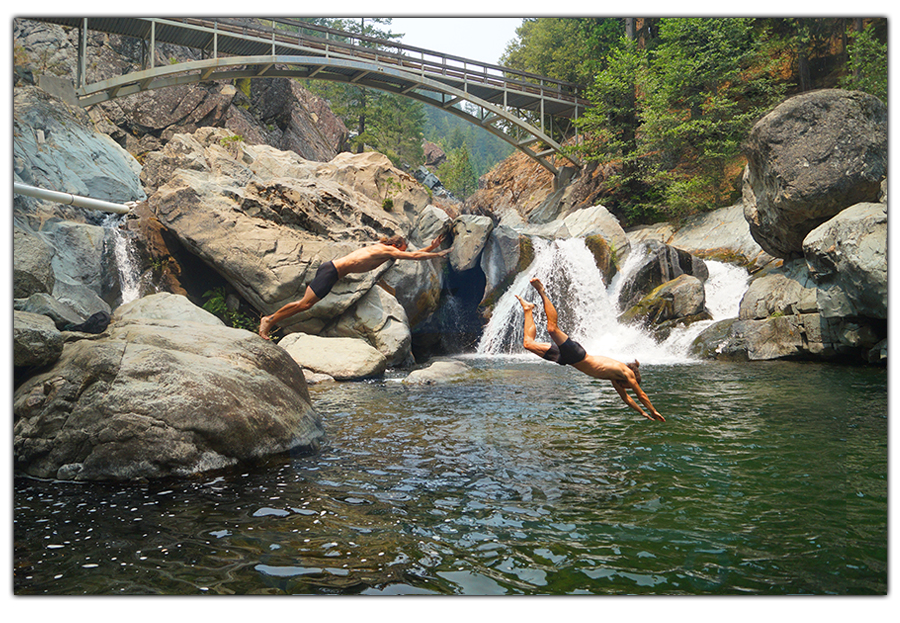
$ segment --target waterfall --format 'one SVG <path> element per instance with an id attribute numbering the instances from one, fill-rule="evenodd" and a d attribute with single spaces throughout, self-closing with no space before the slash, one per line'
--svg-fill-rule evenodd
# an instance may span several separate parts
<path id="1" fill-rule="evenodd" d="M 605 284 L 591 254 L 580 237 L 550 241 L 534 238 L 535 258 L 529 268 L 519 274 L 510 288 L 498 301 L 491 318 L 484 330 L 477 350 L 478 354 L 534 357 L 522 348 L 523 328 L 523 313 L 515 294 L 537 304 L 534 310 L 538 341 L 550 342 L 545 326 L 546 321 L 540 299 L 529 283 L 535 277 L 541 279 L 558 312 L 560 327 L 571 337 L 582 344 L 588 352 L 607 356 L 624 361 L 636 359 L 646 363 L 663 364 L 689 361 L 688 348 L 695 337 L 714 321 L 735 316 L 749 277 L 744 269 L 719 262 L 707 261 L 710 275 L 706 285 L 707 305 L 714 319 L 674 330 L 665 342 L 657 343 L 651 335 L 639 327 L 618 323 L 617 300 L 622 283 L 639 267 L 646 250 L 644 246 L 634 248 L 610 284 Z"/>
<path id="2" fill-rule="evenodd" d="M 119 227 L 124 217 L 120 215 L 112 214 L 104 219 L 103 227 L 109 230 L 119 279 L 121 294 L 121 305 L 140 298 L 140 272 L 135 250 L 129 237 L 122 232 Z"/>

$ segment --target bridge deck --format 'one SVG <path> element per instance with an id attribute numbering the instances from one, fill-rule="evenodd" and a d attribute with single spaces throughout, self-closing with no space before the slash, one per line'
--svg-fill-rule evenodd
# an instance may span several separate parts
<path id="1" fill-rule="evenodd" d="M 163 42 L 200 51 L 203 59 L 155 66 L 149 54 L 149 66 L 91 84 L 85 84 L 86 37 L 79 45 L 79 77 L 76 92 L 80 105 L 87 106 L 141 91 L 201 81 L 281 76 L 343 82 L 400 94 L 443 109 L 481 127 L 513 145 L 557 176 L 560 172 L 548 156 L 562 156 L 579 167 L 580 159 L 564 150 L 553 137 L 554 129 L 568 135 L 579 115 L 591 103 L 582 97 L 586 90 L 584 86 L 381 39 L 374 38 L 289 19 L 266 19 L 273 27 L 261 26 L 258 19 L 194 18 L 78 17 L 43 16 L 29 19 L 80 29 L 83 35 L 90 30 L 135 38 L 147 43 L 148 50 Z M 453 106 L 462 100 L 475 107 Z"/>
<path id="2" fill-rule="evenodd" d="M 585 86 L 561 81 L 464 58 L 384 40 L 361 36 L 292 20 L 272 20 L 290 26 L 302 28 L 307 33 L 295 33 L 259 25 L 250 26 L 237 20 L 221 18 L 164 18 L 106 17 L 88 17 L 88 27 L 93 30 L 146 40 L 150 38 L 152 27 L 154 40 L 204 51 L 208 54 L 242 56 L 296 56 L 299 50 L 304 56 L 319 55 L 326 57 L 339 56 L 372 61 L 420 74 L 471 94 L 495 105 L 542 113 L 555 117 L 574 118 L 590 103 L 584 99 Z M 83 18 L 42 16 L 33 19 L 70 27 L 82 27 Z M 317 32 L 326 36 L 312 36 L 307 32 Z M 348 82 L 353 74 L 348 70 Z"/>

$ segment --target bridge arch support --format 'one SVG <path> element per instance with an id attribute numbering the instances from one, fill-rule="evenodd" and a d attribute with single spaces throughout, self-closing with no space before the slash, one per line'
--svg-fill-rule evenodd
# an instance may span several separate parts
<path id="1" fill-rule="evenodd" d="M 144 91 L 197 82 L 268 77 L 282 77 L 327 80 L 370 88 L 408 97 L 445 110 L 483 128 L 532 158 L 557 177 L 560 172 L 549 158 L 564 155 L 576 168 L 583 164 L 575 157 L 564 153 L 561 145 L 542 129 L 516 114 L 507 106 L 490 102 L 470 92 L 464 83 L 461 88 L 433 78 L 425 74 L 366 60 L 297 55 L 264 55 L 211 58 L 151 68 L 83 86 L 76 89 L 79 105 L 87 106 Z M 474 107 L 474 114 L 455 105 L 465 101 Z M 543 145 L 542 150 L 533 149 L 537 145 Z"/>

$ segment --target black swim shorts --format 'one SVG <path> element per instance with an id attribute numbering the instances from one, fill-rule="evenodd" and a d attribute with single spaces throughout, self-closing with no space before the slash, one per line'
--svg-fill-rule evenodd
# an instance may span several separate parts
<path id="1" fill-rule="evenodd" d="M 554 342 L 543 356 L 546 360 L 558 363 L 560 365 L 571 365 L 582 361 L 587 355 L 586 351 L 580 344 L 569 338 L 563 344 L 558 346 Z"/>
<path id="2" fill-rule="evenodd" d="M 318 298 L 322 299 L 330 292 L 332 288 L 339 279 L 338 272 L 332 261 L 328 261 L 320 265 L 314 278 L 309 286 Z"/>

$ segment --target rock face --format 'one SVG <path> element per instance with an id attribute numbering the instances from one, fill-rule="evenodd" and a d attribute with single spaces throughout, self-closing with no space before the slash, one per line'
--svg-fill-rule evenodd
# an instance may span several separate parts
<path id="1" fill-rule="evenodd" d="M 159 309 L 160 305 L 147 305 L 121 311 L 103 336 L 66 343 L 60 358 L 51 369 L 32 377 L 18 387 L 14 395 L 14 455 L 17 468 L 32 476 L 68 480 L 128 480 L 187 476 L 251 461 L 276 453 L 316 449 L 323 433 L 319 416 L 311 406 L 302 371 L 283 350 L 249 332 L 210 322 L 141 317 L 141 309 Z"/>
<path id="2" fill-rule="evenodd" d="M 115 270 L 111 244 L 112 228 L 103 226 L 108 214 L 15 195 L 13 206 L 15 268 L 14 273 L 14 296 L 22 299 L 40 290 L 67 304 L 83 319 L 98 311 L 108 312 L 119 293 L 118 275 Z M 15 180 L 25 184 L 120 203 L 140 200 L 146 198 L 139 179 L 140 166 L 135 159 L 108 137 L 97 132 L 86 114 L 33 87 L 18 87 L 15 94 L 14 133 Z"/>
<path id="3" fill-rule="evenodd" d="M 140 164 L 108 136 L 96 132 L 88 116 L 83 110 L 65 105 L 61 101 L 34 87 L 18 87 L 14 94 L 13 135 L 13 152 L 15 181 L 36 187 L 119 203 L 142 200 L 146 197 L 139 180 Z M 29 205 L 37 204 L 37 200 L 21 197 L 16 199 Z"/>
<path id="4" fill-rule="evenodd" d="M 743 193 L 745 215 L 754 238 L 766 252 L 774 256 L 789 259 L 803 256 L 803 239 L 808 233 L 846 208 L 857 203 L 878 201 L 881 182 L 887 172 L 887 109 L 879 99 L 862 92 L 839 90 L 821 90 L 794 97 L 774 109 L 754 126 L 746 142 L 747 165 L 744 176 Z"/>
<path id="5" fill-rule="evenodd" d="M 14 262 L 13 273 L 13 297 L 18 298 L 27 298 L 36 293 L 51 293 L 55 284 L 55 278 L 51 264 L 54 252 L 42 239 L 23 230 L 14 228 L 13 245 Z"/>
<path id="6" fill-rule="evenodd" d="M 319 265 L 384 236 L 407 233 L 428 201 L 427 193 L 408 175 L 393 168 L 385 156 L 372 153 L 357 155 L 343 154 L 329 163 L 318 163 L 269 147 L 223 142 L 229 136 L 225 130 L 203 129 L 192 135 L 175 135 L 164 149 L 149 156 L 142 176 L 149 188 L 157 188 L 148 201 L 154 215 L 191 252 L 225 278 L 261 313 L 271 313 L 285 304 L 301 298 Z M 387 263 L 380 270 L 347 276 L 338 283 L 330 295 L 307 312 L 290 319 L 284 330 L 316 333 L 353 306 L 391 266 Z M 396 194 L 392 213 L 382 209 L 383 192 L 389 184 Z"/>

